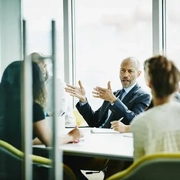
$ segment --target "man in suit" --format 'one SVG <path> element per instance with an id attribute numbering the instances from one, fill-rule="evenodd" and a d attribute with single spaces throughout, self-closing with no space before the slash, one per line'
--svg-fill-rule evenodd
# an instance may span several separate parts
<path id="1" fill-rule="evenodd" d="M 149 106 L 150 102 L 150 95 L 141 89 L 141 88 L 137 83 L 137 79 L 141 73 L 140 63 L 136 58 L 132 57 L 128 57 L 121 62 L 120 67 L 120 71 L 119 76 L 123 89 L 117 91 L 113 93 L 110 82 L 107 83 L 107 88 L 97 87 L 94 88 L 93 95 L 96 98 L 100 98 L 104 101 L 101 107 L 97 110 L 93 111 L 87 99 L 85 94 L 85 90 L 80 80 L 79 83 L 79 87 L 69 85 L 65 88 L 66 92 L 70 93 L 71 96 L 79 98 L 80 101 L 76 104 L 76 107 L 80 113 L 84 118 L 90 127 L 110 128 L 112 123 L 122 118 L 121 123 L 116 123 L 116 125 L 125 127 L 121 131 L 126 132 L 130 131 L 129 126 L 130 122 L 132 121 L 134 117 L 141 113 Z M 104 179 L 121 170 L 122 170 L 131 164 L 132 162 L 129 163 L 122 161 L 109 160 L 108 164 L 108 168 L 105 174 Z"/>
<path id="2" fill-rule="evenodd" d="M 107 88 L 97 87 L 94 88 L 93 95 L 96 98 L 100 98 L 104 100 L 103 104 L 98 110 L 94 111 L 92 109 L 86 98 L 85 94 L 85 90 L 80 80 L 79 83 L 79 87 L 69 85 L 65 88 L 67 92 L 71 94 L 71 96 L 77 97 L 80 101 L 77 103 L 76 107 L 80 113 L 84 118 L 90 127 L 111 128 L 111 121 L 117 120 L 122 118 L 122 124 L 129 125 L 133 118 L 144 111 L 150 103 L 150 95 L 144 91 L 142 89 L 137 83 L 137 78 L 141 75 L 140 65 L 139 61 L 133 57 L 128 57 L 121 62 L 120 67 L 120 71 L 119 75 L 120 79 L 123 89 L 117 91 L 113 93 L 111 86 L 109 81 L 107 85 Z M 129 131 L 129 129 L 126 130 Z"/>

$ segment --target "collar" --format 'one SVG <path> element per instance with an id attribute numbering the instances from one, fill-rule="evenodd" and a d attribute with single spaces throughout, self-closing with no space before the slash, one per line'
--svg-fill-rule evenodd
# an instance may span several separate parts
<path id="1" fill-rule="evenodd" d="M 122 88 L 125 90 L 126 94 L 134 87 L 137 83 L 136 83 L 131 86 L 126 88 Z"/>

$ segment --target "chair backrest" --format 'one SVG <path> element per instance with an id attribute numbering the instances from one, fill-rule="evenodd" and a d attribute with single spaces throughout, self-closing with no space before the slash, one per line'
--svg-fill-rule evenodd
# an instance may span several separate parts
<path id="1" fill-rule="evenodd" d="M 74 115 L 76 120 L 77 125 L 80 126 L 85 123 L 85 121 L 81 114 L 79 113 L 77 109 L 74 109 L 73 112 Z"/>
<path id="2" fill-rule="evenodd" d="M 145 156 L 131 165 L 130 167 L 123 171 L 115 174 L 107 179 L 108 180 L 160 180 L 158 179 L 168 180 L 172 179 L 175 180 L 179 180 L 180 178 L 180 153 L 176 154 L 167 154 L 163 153 L 165 154 L 157 154 Z"/>
<path id="3" fill-rule="evenodd" d="M 2 140 L 0 140 L 0 179 L 3 180 L 21 180 L 22 178 L 22 165 L 24 154 L 23 152 L 14 147 L 8 143 Z M 33 168 L 33 180 L 37 180 L 46 179 L 48 180 L 49 175 L 51 167 L 52 162 L 50 159 L 43 157 L 30 154 L 32 155 L 29 155 L 30 160 L 32 160 Z M 63 164 L 63 179 L 76 180 L 76 178 L 74 174 L 71 169 L 67 166 Z"/>
<path id="4" fill-rule="evenodd" d="M 22 169 L 24 153 L 3 140 L 0 140 L 0 179 L 10 180 L 12 179 L 16 180 L 17 179 L 22 179 Z M 34 155 L 30 154 L 32 155 L 29 155 L 30 160 L 32 160 L 32 162 L 33 166 L 37 165 L 38 167 L 42 166 L 50 168 L 52 163 L 50 159 Z M 35 177 L 34 175 L 33 179 Z"/>

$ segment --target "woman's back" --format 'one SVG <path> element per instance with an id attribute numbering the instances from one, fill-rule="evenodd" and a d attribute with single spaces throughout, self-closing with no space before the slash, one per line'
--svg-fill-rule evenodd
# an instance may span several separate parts
<path id="1" fill-rule="evenodd" d="M 145 61 L 144 66 L 145 74 L 145 78 L 147 85 L 151 88 L 151 92 L 153 97 L 153 103 L 154 107 L 145 112 L 141 115 L 137 116 L 133 121 L 131 125 L 131 129 L 133 133 L 134 139 L 134 156 L 135 160 L 145 155 L 150 154 L 161 152 L 180 152 L 180 123 L 179 119 L 180 115 L 180 106 L 179 102 L 173 102 L 173 98 L 179 87 L 180 73 L 178 69 L 173 62 L 169 60 L 164 56 L 158 55 L 160 56 L 155 56 L 150 58 Z"/>
<path id="2" fill-rule="evenodd" d="M 157 106 L 156 106 L 146 112 L 138 117 L 138 122 L 134 122 L 137 120 L 135 119 L 131 126 L 133 130 L 133 133 L 135 130 L 136 142 L 136 147 L 143 146 L 144 151 L 144 155 L 153 154 L 153 153 L 162 152 L 175 152 L 180 151 L 180 123 L 179 119 L 180 115 L 180 106 L 179 102 L 172 102 Z"/>
<path id="3" fill-rule="evenodd" d="M 11 63 L 5 70 L 3 74 L 0 87 L 1 91 L 0 96 L 0 115 L 3 127 L 2 130 L 2 135 L 3 135 L 2 139 L 8 142 L 14 146 L 20 149 L 21 149 L 21 118 L 20 89 L 21 61 L 18 61 Z"/>
<path id="4" fill-rule="evenodd" d="M 20 149 L 21 149 L 21 111 L 20 90 L 20 79 L 21 65 L 21 61 L 18 61 L 11 63 L 5 70 L 2 76 L 2 78 L 0 88 L 0 108 L 1 130 L 1 139 Z M 15 159 L 8 156 L 3 155 L 3 157 L 1 157 L 1 164 L 4 168 L 3 167 L 3 171 L 8 177 L 6 178 L 11 179 L 19 179 L 21 176 L 22 171 L 21 166 L 21 162 Z M 2 168 L 1 171 L 2 173 Z"/>
<path id="5" fill-rule="evenodd" d="M 3 74 L 0 89 L 1 89 L 0 100 L 0 115 L 3 126 L 3 135 L 2 139 L 3 139 L 19 149 L 22 149 L 22 126 L 25 121 L 24 119 L 21 119 L 21 114 L 23 110 L 22 95 L 22 94 L 21 90 L 23 85 L 21 81 L 21 80 L 23 76 L 23 62 L 25 61 L 16 61 L 7 66 Z M 44 103 L 45 97 L 44 93 L 45 91 L 44 81 L 42 73 L 38 65 L 39 64 L 37 64 L 33 62 L 32 65 L 32 78 L 33 82 L 32 87 L 32 100 L 31 98 L 33 111 L 32 114 L 32 125 L 34 123 L 45 119 L 45 116 L 42 104 Z M 36 136 L 33 132 L 33 136 L 32 139 L 36 137 Z"/>

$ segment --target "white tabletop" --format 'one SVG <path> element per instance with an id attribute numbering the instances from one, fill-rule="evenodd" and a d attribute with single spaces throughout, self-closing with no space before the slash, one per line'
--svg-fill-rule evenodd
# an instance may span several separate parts
<path id="1" fill-rule="evenodd" d="M 112 159 L 121 159 L 132 160 L 133 158 L 133 138 L 131 133 L 118 133 L 111 129 L 105 129 L 107 130 L 101 129 L 103 130 L 99 129 L 98 130 L 97 132 L 96 129 L 92 128 L 81 128 L 82 132 L 83 132 L 84 136 L 80 141 L 79 143 L 73 143 L 61 145 L 60 147 L 63 151 L 63 153 L 71 155 L 75 155 L 93 157 L 102 157 Z M 65 129 L 66 132 L 70 131 L 70 129 Z"/>

